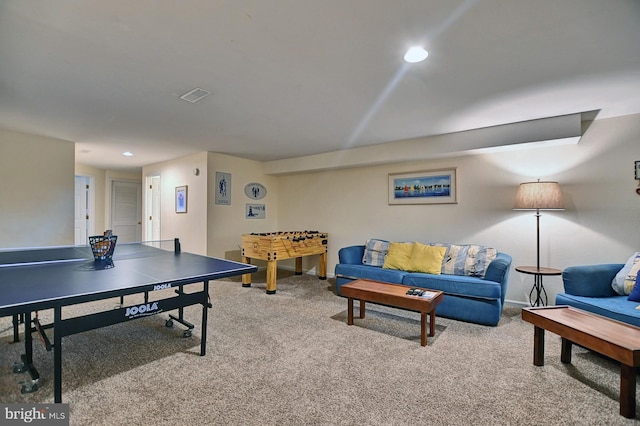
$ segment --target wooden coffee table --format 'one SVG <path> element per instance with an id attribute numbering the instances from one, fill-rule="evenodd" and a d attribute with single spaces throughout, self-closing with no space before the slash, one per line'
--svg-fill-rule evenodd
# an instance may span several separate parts
<path id="1" fill-rule="evenodd" d="M 561 362 L 570 364 L 572 344 L 577 344 L 620 362 L 620 414 L 628 418 L 634 418 L 636 413 L 636 367 L 640 367 L 640 328 L 568 306 L 551 306 L 553 307 L 522 308 L 522 319 L 534 325 L 534 365 L 539 366 L 544 365 L 544 335 L 545 329 L 562 337 L 561 356 Z"/>
<path id="2" fill-rule="evenodd" d="M 365 302 L 371 302 L 416 311 L 421 313 L 421 345 L 425 347 L 427 343 L 426 326 L 426 315 L 429 314 L 429 326 L 430 324 L 429 336 L 435 336 L 435 329 L 436 307 L 442 302 L 444 295 L 442 291 L 430 290 L 425 290 L 431 292 L 431 297 L 425 297 L 406 295 L 407 291 L 413 287 L 367 280 L 357 280 L 340 287 L 340 293 L 348 298 L 348 314 L 347 325 L 353 325 L 353 300 L 357 298 L 360 302 L 360 314 L 359 318 L 365 318 Z"/>

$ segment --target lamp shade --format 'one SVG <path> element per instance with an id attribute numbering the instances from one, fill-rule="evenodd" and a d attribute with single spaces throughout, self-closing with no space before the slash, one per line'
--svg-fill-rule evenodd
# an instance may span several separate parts
<path id="1" fill-rule="evenodd" d="M 529 182 L 521 183 L 518 189 L 514 210 L 564 210 L 563 200 L 560 187 L 557 182 L 545 181 L 538 181 L 534 182 Z"/>

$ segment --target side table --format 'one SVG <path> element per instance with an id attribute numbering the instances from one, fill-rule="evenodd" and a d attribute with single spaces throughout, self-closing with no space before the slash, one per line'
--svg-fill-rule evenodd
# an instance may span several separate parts
<path id="1" fill-rule="evenodd" d="M 514 270 L 526 274 L 534 275 L 534 284 L 529 295 L 529 299 L 531 306 L 546 306 L 548 302 L 548 299 L 546 291 L 543 285 L 543 276 L 556 276 L 562 274 L 562 270 L 547 267 L 525 266 L 517 266 Z M 535 291 L 535 301 L 532 297 Z"/>

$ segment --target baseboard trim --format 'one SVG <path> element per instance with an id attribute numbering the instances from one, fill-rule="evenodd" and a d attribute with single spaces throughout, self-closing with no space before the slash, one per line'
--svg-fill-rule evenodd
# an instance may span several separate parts
<path id="1" fill-rule="evenodd" d="M 506 306 L 519 307 L 523 308 L 526 307 L 530 307 L 530 305 L 528 302 L 512 300 L 505 299 L 504 305 Z"/>

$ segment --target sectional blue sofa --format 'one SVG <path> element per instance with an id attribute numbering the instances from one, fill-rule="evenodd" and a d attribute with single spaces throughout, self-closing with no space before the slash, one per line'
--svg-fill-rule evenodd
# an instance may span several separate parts
<path id="1" fill-rule="evenodd" d="M 636 309 L 640 303 L 627 300 L 628 296 L 618 294 L 613 289 L 612 282 L 617 273 L 623 268 L 624 264 L 597 264 L 595 265 L 573 266 L 565 268 L 562 275 L 565 292 L 557 294 L 555 301 L 556 305 L 567 305 L 640 327 L 640 309 Z"/>
<path id="2" fill-rule="evenodd" d="M 445 295 L 442 303 L 438 306 L 436 314 L 443 317 L 486 325 L 494 326 L 498 324 L 503 308 L 512 258 L 508 254 L 497 252 L 496 256 L 488 265 L 482 276 L 477 276 L 444 274 L 431 274 L 391 269 L 363 264 L 363 259 L 365 252 L 365 244 L 341 248 L 338 253 L 339 261 L 335 268 L 336 286 L 336 293 L 340 295 L 340 287 L 345 284 L 357 279 L 365 279 L 400 284 L 413 287 L 444 291 Z"/>

